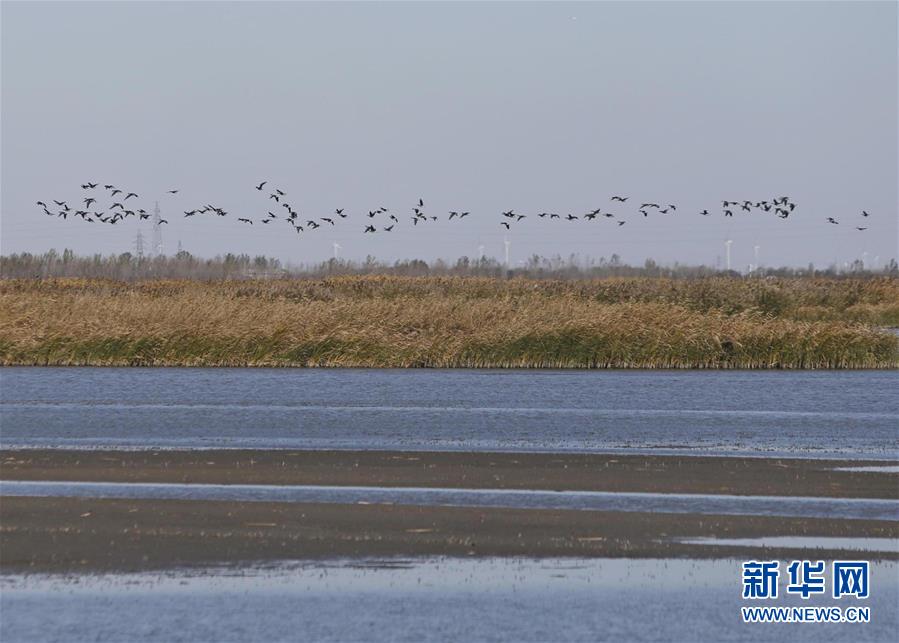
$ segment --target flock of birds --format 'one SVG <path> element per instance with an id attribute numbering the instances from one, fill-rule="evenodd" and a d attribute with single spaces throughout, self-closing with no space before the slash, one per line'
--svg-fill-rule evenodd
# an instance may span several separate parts
<path id="1" fill-rule="evenodd" d="M 51 200 L 56 208 L 52 208 L 42 201 L 37 201 L 45 215 L 66 218 L 71 215 L 90 223 L 116 224 L 129 218 L 144 220 L 151 216 L 145 209 L 130 205 L 137 202 L 139 194 L 108 184 L 85 182 L 80 186 L 87 195 L 80 200 L 84 205 L 74 209 L 65 201 Z M 529 218 L 572 222 L 581 221 L 586 222 L 607 219 L 621 227 L 627 223 L 621 211 L 630 208 L 627 214 L 648 217 L 652 214 L 673 215 L 679 210 L 676 204 L 647 202 L 628 206 L 629 196 L 615 195 L 609 200 L 615 204 L 616 212 L 599 207 L 583 213 L 542 212 L 531 214 L 521 214 L 512 209 L 499 213 L 499 225 L 507 231 Z M 342 208 L 335 209 L 333 215 L 305 218 L 287 201 L 287 193 L 278 187 L 266 191 L 267 180 L 254 185 L 256 191 L 267 194 L 271 209 L 266 208 L 267 213 L 256 218 L 237 217 L 238 222 L 251 226 L 257 223 L 267 225 L 277 220 L 286 221 L 296 233 L 311 232 L 323 226 L 334 226 L 351 215 Z M 422 226 L 440 220 L 440 216 L 425 211 L 425 201 L 420 197 L 409 212 L 400 217 L 382 205 L 363 214 L 363 233 L 392 232 L 401 222 L 410 221 L 412 226 Z M 765 200 L 722 200 L 720 212 L 724 217 L 734 217 L 734 213 L 770 213 L 782 219 L 788 219 L 798 206 L 786 195 Z M 203 215 L 224 217 L 229 214 L 224 208 L 208 203 L 183 212 L 185 218 Z M 454 211 L 445 215 L 448 221 L 459 221 L 471 215 L 470 211 Z M 104 208 L 98 208 L 102 197 L 111 202 Z M 826 217 L 828 224 L 839 225 L 839 221 L 832 217 Z M 703 209 L 697 213 L 702 216 L 713 216 L 709 210 Z M 857 231 L 866 231 L 868 226 L 854 225 Z M 166 191 L 171 195 L 179 194 L 178 188 Z M 861 216 L 866 219 L 870 214 L 862 209 Z M 159 219 L 158 225 L 167 224 L 168 219 Z"/>

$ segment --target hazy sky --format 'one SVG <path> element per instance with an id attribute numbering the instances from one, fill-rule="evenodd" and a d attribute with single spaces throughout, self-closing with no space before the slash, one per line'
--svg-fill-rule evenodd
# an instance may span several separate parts
<path id="1" fill-rule="evenodd" d="M 113 184 L 141 194 L 140 205 L 150 210 L 156 198 L 170 224 L 163 229 L 167 253 L 178 246 L 205 257 L 229 251 L 276 256 L 296 263 L 329 258 L 337 241 L 343 257 L 420 258 L 474 256 L 482 244 L 486 255 L 502 257 L 504 236 L 512 242 L 513 262 L 534 253 L 607 257 L 616 252 L 626 261 L 713 262 L 732 237 L 734 267 L 746 266 L 757 244 L 763 264 L 799 264 L 897 256 L 897 82 L 897 2 L 308 3 L 294 2 L 3 2 L 2 7 L 2 253 L 70 247 L 79 252 L 123 252 L 133 249 L 136 221 L 111 226 L 45 217 L 34 201 L 80 201 L 85 180 Z M 284 222 L 246 227 L 235 218 L 285 212 L 252 187 L 264 178 L 285 191 L 303 219 L 326 216 L 338 206 L 353 214 L 339 226 L 297 236 Z M 787 222 L 765 213 L 722 218 L 720 200 L 760 200 L 787 194 L 800 205 Z M 645 218 L 608 200 L 614 194 L 679 205 L 676 215 Z M 533 216 L 542 209 L 578 214 L 600 206 L 629 221 L 549 222 Z M 412 227 L 408 216 L 420 196 L 431 214 L 470 209 L 471 218 Z M 393 233 L 362 234 L 366 211 L 384 205 L 402 219 Z M 181 212 L 211 202 L 230 211 L 228 218 L 184 218 Z M 531 216 L 507 234 L 499 227 L 500 211 L 511 208 Z"/>

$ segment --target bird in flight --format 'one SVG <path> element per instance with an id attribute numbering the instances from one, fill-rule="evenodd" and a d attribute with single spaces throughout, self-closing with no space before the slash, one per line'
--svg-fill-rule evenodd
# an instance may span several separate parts
<path id="1" fill-rule="evenodd" d="M 237 220 L 240 222 L 248 223 L 252 225 L 253 223 L 254 222 L 250 219 L 246 218 L 238 218 Z"/>
<path id="2" fill-rule="evenodd" d="M 870 214 L 864 210 L 861 211 L 861 216 L 866 217 L 870 216 Z"/>
<path id="3" fill-rule="evenodd" d="M 389 232 L 393 229 L 395 224 L 390 224 L 392 225 L 383 228 L 383 230 Z"/>
<path id="4" fill-rule="evenodd" d="M 367 225 L 364 230 L 364 233 L 375 233 L 376 231 L 375 227 L 372 225 Z"/>
<path id="5" fill-rule="evenodd" d="M 500 225 L 503 226 L 508 230 L 510 229 L 510 224 L 507 222 L 500 222 Z"/>
<path id="6" fill-rule="evenodd" d="M 863 231 L 869 229 L 866 227 L 858 227 L 857 225 L 856 229 L 860 231 Z"/>
<path id="7" fill-rule="evenodd" d="M 177 194 L 179 190 L 175 189 L 173 190 L 168 190 L 167 193 L 172 194 Z"/>
<path id="8" fill-rule="evenodd" d="M 827 221 L 832 224 L 839 224 L 839 222 L 833 218 L 831 217 L 827 217 Z"/>
<path id="9" fill-rule="evenodd" d="M 617 196 L 611 196 L 611 201 L 625 202 L 627 201 L 629 197 L 624 197 L 615 195 Z"/>
<path id="10" fill-rule="evenodd" d="M 159 222 L 159 224 L 167 224 L 168 222 L 168 220 L 164 219 L 160 219 Z"/>
<path id="11" fill-rule="evenodd" d="M 704 216 L 709 216 L 710 214 L 708 210 L 706 209 L 703 210 L 699 213 Z"/>
<path id="12" fill-rule="evenodd" d="M 96 188 L 98 184 L 97 183 L 93 183 L 87 182 L 81 186 L 83 190 L 84 189 L 91 189 Z"/>
<path id="13" fill-rule="evenodd" d="M 255 186 L 255 189 L 259 190 L 257 191 L 262 191 L 263 188 L 267 181 L 262 181 L 259 185 Z"/>
<path id="14" fill-rule="evenodd" d="M 136 193 L 130 192 L 125 196 L 126 197 L 122 200 L 127 200 L 127 198 L 132 197 L 132 196 L 137 198 L 138 196 Z"/>

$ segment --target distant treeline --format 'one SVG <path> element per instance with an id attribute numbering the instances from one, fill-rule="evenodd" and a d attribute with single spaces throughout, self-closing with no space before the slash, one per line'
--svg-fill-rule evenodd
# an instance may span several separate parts
<path id="1" fill-rule="evenodd" d="M 0 256 L 0 276 L 7 278 L 98 278 L 125 281 L 156 279 L 222 280 L 270 278 L 317 278 L 358 275 L 491 277 L 495 278 L 572 279 L 616 277 L 647 277 L 685 279 L 728 276 L 741 277 L 745 274 L 702 265 L 683 265 L 663 266 L 648 258 L 641 267 L 628 265 L 615 255 L 597 260 L 585 260 L 574 255 L 565 258 L 533 255 L 522 264 L 510 269 L 493 258 L 460 258 L 454 262 L 439 260 L 428 262 L 416 259 L 387 262 L 369 256 L 362 262 L 338 259 L 309 264 L 286 265 L 276 258 L 231 253 L 213 258 L 199 258 L 184 250 L 172 256 L 139 256 L 131 254 L 80 256 L 68 249 L 60 253 L 54 250 L 41 254 L 22 253 Z M 798 278 L 831 277 L 869 278 L 899 274 L 896 260 L 892 259 L 878 271 L 867 268 L 859 261 L 844 267 L 832 266 L 822 269 L 810 264 L 804 268 L 782 268 L 760 267 L 749 276 L 789 277 Z"/>

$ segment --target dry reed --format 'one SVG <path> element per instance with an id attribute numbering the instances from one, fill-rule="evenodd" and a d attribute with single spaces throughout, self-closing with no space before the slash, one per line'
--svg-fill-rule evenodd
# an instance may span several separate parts
<path id="1" fill-rule="evenodd" d="M 897 337 L 876 327 L 899 321 L 899 286 L 896 279 L 851 280 L 791 279 L 756 281 L 725 279 L 690 280 L 616 279 L 570 281 L 500 280 L 485 278 L 412 278 L 371 276 L 310 280 L 204 282 L 190 281 L 151 281 L 132 283 L 81 279 L 0 281 L 0 363 L 7 365 L 104 365 L 549 368 L 894 368 L 899 365 Z"/>

